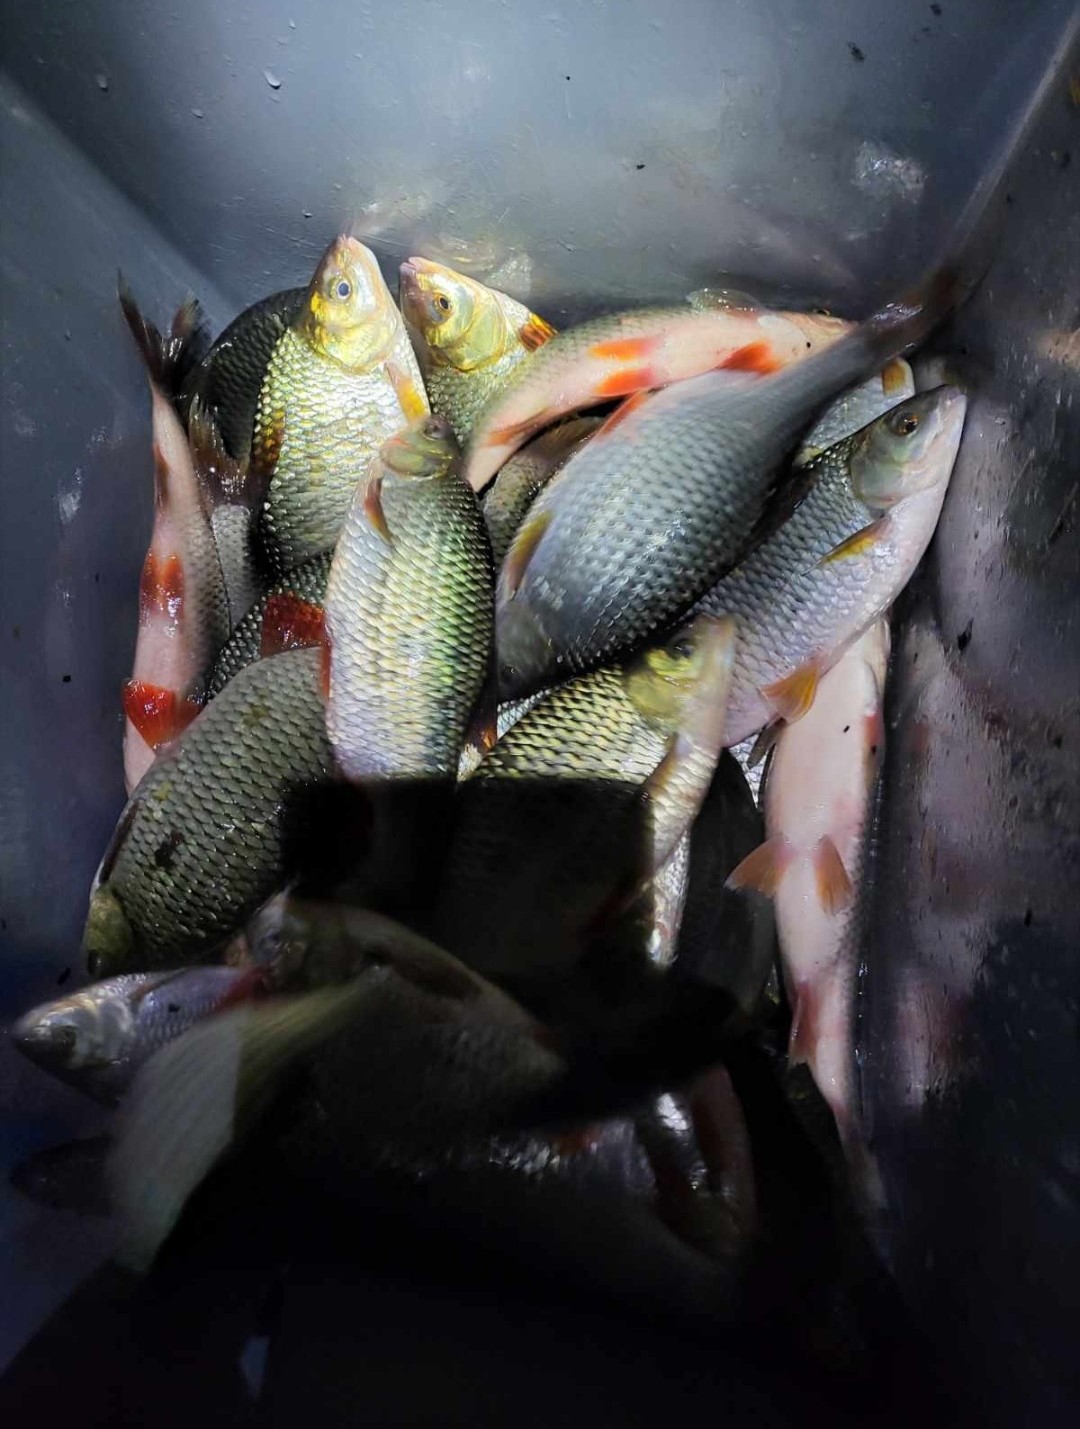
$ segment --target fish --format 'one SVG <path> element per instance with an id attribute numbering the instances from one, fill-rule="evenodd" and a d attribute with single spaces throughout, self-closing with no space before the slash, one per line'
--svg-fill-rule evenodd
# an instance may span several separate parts
<path id="1" fill-rule="evenodd" d="M 476 491 L 482 490 L 510 456 L 534 434 L 568 413 L 669 385 L 717 369 L 748 372 L 770 372 L 837 341 L 851 326 L 840 319 L 809 314 L 767 311 L 756 308 L 695 309 L 681 306 L 638 310 L 595 318 L 556 335 L 516 372 L 501 394 L 495 395 L 474 422 L 467 453 L 466 478 Z"/>
<path id="2" fill-rule="evenodd" d="M 178 388 L 178 409 L 185 422 L 193 403 L 198 402 L 219 428 L 227 455 L 242 462 L 250 458 L 257 405 L 270 359 L 279 339 L 297 317 L 308 290 L 300 286 L 272 294 L 243 310 L 214 341 L 200 360 L 189 368 Z"/>
<path id="3" fill-rule="evenodd" d="M 674 853 L 704 798 L 718 753 L 735 640 L 732 621 L 695 623 L 631 660 L 570 681 L 547 693 L 509 728 L 460 787 L 457 814 L 434 918 L 435 938 L 478 971 L 516 989 L 527 980 L 556 981 L 577 967 L 591 947 L 648 893 L 651 880 Z"/>
<path id="4" fill-rule="evenodd" d="M 11 1028 L 11 1042 L 17 1050 L 41 1068 L 94 1099 L 115 1106 L 130 1087 L 139 1068 L 161 1048 L 207 1017 L 259 994 L 266 984 L 262 969 L 210 966 L 149 973 L 126 974 L 99 982 L 35 1008 L 23 1015 Z"/>
<path id="5" fill-rule="evenodd" d="M 500 699 L 510 699 L 609 659 L 678 619 L 775 526 L 802 474 L 783 474 L 782 465 L 804 424 L 828 396 L 926 331 L 953 290 L 953 280 L 945 275 L 929 284 L 923 297 L 887 307 L 835 345 L 767 378 L 735 377 L 729 372 L 714 372 L 681 382 L 634 405 L 627 415 L 616 414 L 563 469 L 557 482 L 538 496 L 504 560 L 498 579 L 496 623 Z"/>
<path id="6" fill-rule="evenodd" d="M 153 531 L 140 576 L 138 633 L 131 675 L 123 689 L 125 782 L 129 793 L 135 788 L 163 746 L 173 740 L 199 712 L 213 659 L 229 633 L 229 607 L 221 565 L 193 452 L 176 412 L 161 386 L 150 376 L 155 494 Z"/>
<path id="7" fill-rule="evenodd" d="M 216 659 L 207 687 L 208 698 L 217 695 L 239 670 L 259 659 L 285 649 L 321 644 L 324 625 L 323 605 L 333 552 L 325 552 L 296 567 L 273 584 L 255 603 L 235 627 Z"/>
<path id="8" fill-rule="evenodd" d="M 493 575 L 489 542 L 477 499 L 461 478 L 459 449 L 445 417 L 423 416 L 382 445 L 375 463 L 358 488 L 330 569 L 325 601 L 328 684 L 327 727 L 343 773 L 351 780 L 452 780 L 475 715 L 486 726 L 494 721 L 494 706 L 478 715 L 482 697 L 492 681 Z"/>
<path id="9" fill-rule="evenodd" d="M 860 896 L 875 793 L 885 750 L 883 702 L 890 641 L 887 621 L 879 618 L 853 643 L 823 678 L 813 706 L 802 719 L 782 729 L 775 743 L 765 781 L 764 806 L 767 838 L 732 871 L 730 885 L 771 894 L 774 902 L 784 981 L 792 1011 L 789 1060 L 807 1063 L 834 1116 L 842 1143 L 850 1145 L 856 1131 L 853 1032 L 855 983 L 860 952 Z"/>
<path id="10" fill-rule="evenodd" d="M 326 733 L 321 649 L 289 650 L 241 670 L 146 772 L 122 813 L 94 881 L 82 944 L 91 976 L 108 977 L 131 971 L 150 971 L 202 961 L 240 928 L 246 918 L 283 884 L 292 848 L 300 856 L 313 789 L 337 776 L 333 753 Z"/>
<path id="11" fill-rule="evenodd" d="M 205 510 L 208 516 L 221 569 L 227 605 L 229 632 L 233 630 L 258 600 L 263 587 L 254 540 L 254 523 L 260 497 L 261 484 L 253 474 L 249 458 L 234 459 L 227 451 L 216 419 L 196 397 L 188 410 L 188 434 Z"/>
<path id="12" fill-rule="evenodd" d="M 510 296 L 442 265 L 420 257 L 414 257 L 401 264 L 399 293 L 402 313 L 411 332 L 433 411 L 447 418 L 463 447 L 468 440 L 475 420 L 488 402 L 504 389 L 511 375 L 530 360 L 533 353 L 556 334 L 553 327 Z"/>
<path id="13" fill-rule="evenodd" d="M 382 443 L 413 418 L 429 411 L 422 380 L 404 324 L 369 248 L 344 234 L 331 244 L 316 270 L 299 311 L 275 344 L 259 394 L 250 462 L 266 490 L 255 533 L 264 563 L 277 576 L 335 545 L 358 480 Z"/>
<path id="14" fill-rule="evenodd" d="M 256 1005 L 240 1007 L 202 1023 L 146 1064 L 136 1079 L 108 1175 L 125 1228 L 124 1261 L 134 1268 L 145 1268 L 167 1235 L 187 1198 L 219 1158 L 257 1121 L 279 1087 L 303 1068 L 314 1084 L 325 1130 L 345 1155 L 371 1164 L 395 1148 L 410 1155 L 438 1153 L 464 1139 L 488 1136 L 513 1120 L 518 1106 L 562 1075 L 564 1063 L 540 1023 L 505 993 L 425 938 L 369 910 L 293 900 L 286 914 L 286 939 L 301 946 L 300 989 Z"/>
<path id="15" fill-rule="evenodd" d="M 764 841 L 764 823 L 743 773 L 733 755 L 725 751 L 718 760 L 711 784 L 692 827 L 686 836 L 687 860 L 683 901 L 674 941 L 673 966 L 677 977 L 730 993 L 734 1008 L 748 1021 L 758 1009 L 775 959 L 775 924 L 771 902 L 751 888 L 728 888 L 726 880 L 743 858 Z"/>
<path id="16" fill-rule="evenodd" d="M 508 460 L 484 494 L 482 504 L 496 571 L 500 568 L 506 553 L 535 498 L 561 469 L 569 458 L 602 425 L 599 418 L 584 417 L 567 421 L 540 435 Z"/>
<path id="17" fill-rule="evenodd" d="M 812 704 L 819 679 L 852 641 L 886 610 L 910 579 L 934 532 L 961 440 L 967 400 L 957 389 L 944 386 L 916 395 L 803 467 L 804 495 L 792 514 L 734 571 L 717 584 L 694 608 L 701 613 L 735 616 L 741 631 L 723 741 L 730 747 L 779 719 L 794 723 Z"/>
<path id="18" fill-rule="evenodd" d="M 795 466 L 802 466 L 847 436 L 851 435 L 914 394 L 916 387 L 911 367 L 903 358 L 895 358 L 870 379 L 850 389 L 830 404 L 805 435 L 793 460 Z"/>

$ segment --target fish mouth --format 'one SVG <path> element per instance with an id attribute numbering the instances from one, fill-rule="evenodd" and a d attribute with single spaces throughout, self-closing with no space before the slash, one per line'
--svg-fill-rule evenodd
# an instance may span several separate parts
<path id="1" fill-rule="evenodd" d="M 12 1029 L 12 1041 L 17 1050 L 37 1065 L 48 1068 L 62 1068 L 66 1066 L 75 1050 L 77 1041 L 76 1029 L 70 1025 L 43 1023 L 27 1023 L 19 1022 Z"/>
<path id="2" fill-rule="evenodd" d="M 423 298 L 423 289 L 420 271 L 416 263 L 423 260 L 410 259 L 401 263 L 399 270 L 399 299 L 406 317 L 410 317 L 410 311 L 419 316 Z"/>

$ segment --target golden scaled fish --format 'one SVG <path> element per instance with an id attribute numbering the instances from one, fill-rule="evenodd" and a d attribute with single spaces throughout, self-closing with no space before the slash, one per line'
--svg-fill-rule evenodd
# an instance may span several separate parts
<path id="1" fill-rule="evenodd" d="M 428 407 L 420 373 L 403 323 L 371 251 L 352 237 L 341 236 L 331 245 L 319 265 L 296 316 L 275 343 L 257 403 L 251 459 L 254 472 L 266 487 L 256 535 L 266 564 L 277 576 L 335 545 L 358 480 L 383 441 Z"/>
<path id="2" fill-rule="evenodd" d="M 420 257 L 413 257 L 401 265 L 399 294 L 402 312 L 412 333 L 433 411 L 446 417 L 462 445 L 467 442 L 478 414 L 506 385 L 511 376 L 556 332 L 550 325 L 510 296 L 442 265 Z"/>

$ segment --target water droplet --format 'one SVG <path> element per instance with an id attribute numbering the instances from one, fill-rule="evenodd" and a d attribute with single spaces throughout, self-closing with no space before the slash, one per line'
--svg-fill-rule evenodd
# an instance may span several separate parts
<path id="1" fill-rule="evenodd" d="M 280 78 L 267 68 L 264 72 L 264 77 L 267 83 L 272 89 L 276 90 L 280 89 L 282 83 Z"/>
<path id="2" fill-rule="evenodd" d="M 293 18 L 288 21 L 289 28 L 295 30 L 297 27 L 296 22 Z"/>
<path id="3" fill-rule="evenodd" d="M 200 108 L 194 108 L 190 111 L 194 117 L 201 119 L 204 117 L 204 110 Z"/>
<path id="4" fill-rule="evenodd" d="M 97 72 L 95 75 L 95 81 L 98 88 L 103 92 L 108 92 L 110 85 L 109 77 L 104 72 Z"/>

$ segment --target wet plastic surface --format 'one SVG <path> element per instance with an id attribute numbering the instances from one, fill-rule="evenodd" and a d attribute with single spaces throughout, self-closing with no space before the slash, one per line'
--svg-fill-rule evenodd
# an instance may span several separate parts
<path id="1" fill-rule="evenodd" d="M 555 320 L 595 303 L 679 296 L 712 279 L 860 312 L 936 255 L 955 215 L 1040 102 L 1046 107 L 1011 176 L 1001 251 L 983 289 L 942 343 L 957 345 L 975 394 L 960 464 L 928 564 L 904 604 L 912 623 L 895 656 L 887 808 L 861 1029 L 865 1090 L 892 1210 L 888 1252 L 912 1307 L 991 1419 L 1056 1418 L 1069 1395 L 1080 1258 L 1078 955 L 1077 451 L 1080 447 L 1080 106 L 1069 91 L 1063 38 L 1075 6 L 1056 0 L 1021 7 L 970 0 L 872 7 L 846 0 L 815 16 L 802 4 L 581 5 L 535 10 L 481 3 L 230 7 L 89 4 L 1 8 L 9 75 L 0 90 L 3 291 L 0 563 L 3 738 L 0 742 L 0 1021 L 49 996 L 76 958 L 86 890 L 122 796 L 118 691 L 131 655 L 137 578 L 150 518 L 147 394 L 114 300 L 116 267 L 159 317 L 195 289 L 215 325 L 262 293 L 303 280 L 330 235 L 350 225 L 393 267 L 415 250 L 490 274 Z M 6 1188 L 6 1168 L 28 1150 L 98 1129 L 100 1114 L 1 1048 L 0 1364 L 109 1248 L 103 1224 L 33 1206 Z"/>

